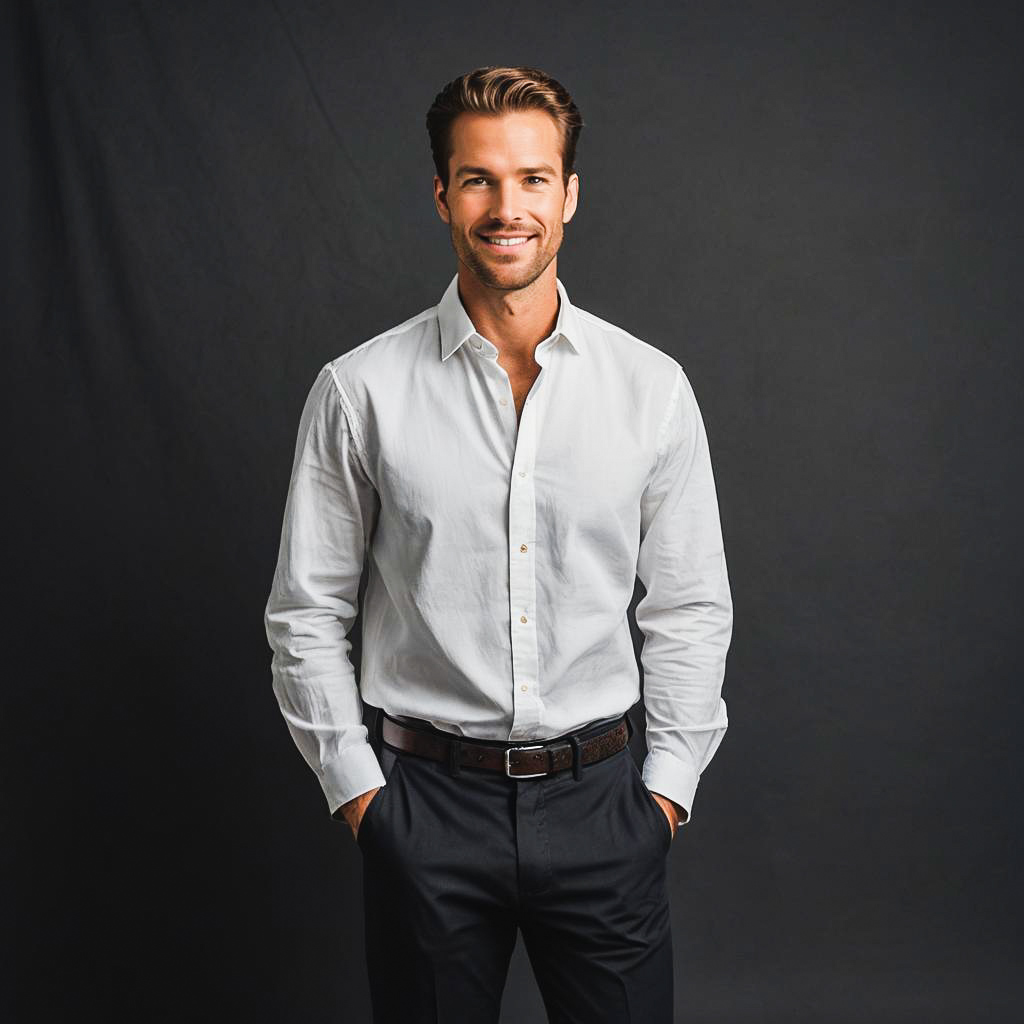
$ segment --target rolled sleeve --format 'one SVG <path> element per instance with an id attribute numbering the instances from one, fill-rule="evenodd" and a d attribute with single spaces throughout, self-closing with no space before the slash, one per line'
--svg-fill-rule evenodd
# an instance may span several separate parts
<path id="1" fill-rule="evenodd" d="M 677 367 L 677 377 L 659 433 L 656 460 L 641 503 L 641 538 L 636 572 L 646 592 L 636 608 L 636 622 L 644 637 L 642 654 L 648 753 L 642 775 L 649 789 L 671 799 L 685 810 L 682 824 L 692 821 L 692 807 L 699 779 L 721 743 L 728 726 L 727 707 L 721 694 L 734 616 L 707 434 L 695 396 L 682 367 Z"/>
<path id="2" fill-rule="evenodd" d="M 351 405 L 330 363 L 319 372 L 308 394 L 300 420 L 275 573 L 264 617 L 265 629 L 272 652 L 272 688 L 295 745 L 320 782 L 332 816 L 343 803 L 386 782 L 362 721 L 362 704 L 350 656 L 351 644 L 348 636 L 358 612 L 358 590 L 366 551 L 379 510 L 379 499 L 360 459 L 360 434 Z"/>

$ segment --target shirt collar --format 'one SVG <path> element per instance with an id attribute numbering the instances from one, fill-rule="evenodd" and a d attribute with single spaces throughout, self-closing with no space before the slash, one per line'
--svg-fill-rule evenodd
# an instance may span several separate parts
<path id="1" fill-rule="evenodd" d="M 476 330 L 458 295 L 458 273 L 455 274 L 437 306 L 437 314 L 440 331 L 440 359 L 445 360 L 467 340 L 474 337 L 489 343 Z M 556 287 L 560 300 L 556 323 L 550 338 L 564 338 L 576 354 L 582 354 L 584 345 L 582 324 L 577 311 L 570 301 L 565 287 L 556 276 Z"/>

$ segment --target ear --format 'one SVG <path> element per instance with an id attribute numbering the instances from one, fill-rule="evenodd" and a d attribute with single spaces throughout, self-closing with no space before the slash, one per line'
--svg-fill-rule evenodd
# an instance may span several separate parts
<path id="1" fill-rule="evenodd" d="M 434 198 L 435 204 L 439 217 L 446 223 L 450 223 L 450 211 L 447 204 L 447 192 L 439 176 L 435 174 L 433 180 Z"/>
<path id="2" fill-rule="evenodd" d="M 578 198 L 580 179 L 578 172 L 573 172 L 570 176 L 566 188 L 566 196 L 563 205 L 563 211 L 562 218 L 563 224 L 569 222 L 572 218 L 578 206 Z"/>

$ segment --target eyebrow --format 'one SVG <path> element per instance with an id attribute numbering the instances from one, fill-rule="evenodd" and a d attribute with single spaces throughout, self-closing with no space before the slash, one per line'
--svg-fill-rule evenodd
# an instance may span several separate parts
<path id="1" fill-rule="evenodd" d="M 478 166 L 461 165 L 455 172 L 455 177 L 460 178 L 470 175 L 478 175 L 491 176 L 491 170 Z M 554 177 L 557 173 L 554 168 L 547 164 L 544 164 L 533 167 L 525 167 L 518 169 L 517 174 L 524 175 L 546 173 Z"/>

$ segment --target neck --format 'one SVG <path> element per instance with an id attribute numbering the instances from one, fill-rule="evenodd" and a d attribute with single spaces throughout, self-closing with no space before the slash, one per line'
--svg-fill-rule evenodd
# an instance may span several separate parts
<path id="1" fill-rule="evenodd" d="M 460 262 L 458 269 L 458 285 L 459 297 L 476 330 L 498 348 L 501 355 L 515 359 L 531 360 L 536 346 L 551 334 L 557 320 L 559 301 L 556 283 L 556 261 L 552 260 L 543 273 L 526 287 L 511 290 L 488 287 Z"/>

